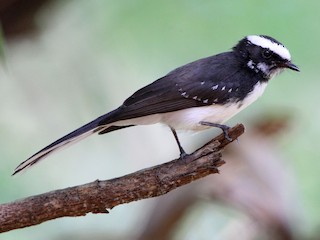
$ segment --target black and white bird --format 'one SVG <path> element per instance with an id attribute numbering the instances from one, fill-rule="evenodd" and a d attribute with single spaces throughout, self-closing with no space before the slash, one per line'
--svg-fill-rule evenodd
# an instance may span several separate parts
<path id="1" fill-rule="evenodd" d="M 50 144 L 23 162 L 15 169 L 14 174 L 33 165 L 44 158 L 60 149 L 78 141 L 95 133 L 104 134 L 116 130 L 137 125 L 145 125 L 159 123 L 167 124 L 172 131 L 179 147 L 181 155 L 186 155 L 177 136 L 176 130 L 192 130 L 197 131 L 206 129 L 210 127 L 217 127 L 222 129 L 227 139 L 229 127 L 222 124 L 252 103 L 263 94 L 269 80 L 277 75 L 287 68 L 295 71 L 299 71 L 298 67 L 291 62 L 291 54 L 285 46 L 273 38 L 265 35 L 251 35 L 244 38 L 230 51 L 222 53 L 195 61 L 180 67 L 170 72 L 165 76 L 142 88 L 126 99 L 120 107 L 92 121 Z"/>

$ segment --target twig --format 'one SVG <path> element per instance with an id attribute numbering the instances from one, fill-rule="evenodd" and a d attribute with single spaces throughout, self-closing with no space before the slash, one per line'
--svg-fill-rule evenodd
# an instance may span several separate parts
<path id="1" fill-rule="evenodd" d="M 197 150 L 188 157 L 186 161 L 180 159 L 176 159 L 172 161 L 117 178 L 103 181 L 97 180 L 87 184 L 49 192 L 8 203 L 0 205 L 0 232 L 4 232 L 16 229 L 34 225 L 50 220 L 62 217 L 67 217 L 83 216 L 89 213 L 108 213 L 107 209 L 111 209 L 118 205 L 130 202 L 162 195 L 181 186 L 208 175 L 219 172 L 218 167 L 225 163 L 221 158 L 221 150 L 230 142 L 221 134 Z M 229 130 L 229 136 L 233 139 L 237 139 L 244 131 L 244 126 L 240 124 Z"/>

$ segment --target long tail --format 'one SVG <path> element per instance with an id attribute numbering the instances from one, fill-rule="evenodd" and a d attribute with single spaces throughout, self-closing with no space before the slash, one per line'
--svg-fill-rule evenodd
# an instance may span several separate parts
<path id="1" fill-rule="evenodd" d="M 104 115 L 75 130 L 72 132 L 59 139 L 42 149 L 20 164 L 15 168 L 13 175 L 17 174 L 19 172 L 32 166 L 49 155 L 68 146 L 81 140 L 97 132 L 101 134 L 117 130 L 123 128 L 130 126 L 114 126 L 108 125 L 100 126 L 100 122 L 107 117 Z"/>

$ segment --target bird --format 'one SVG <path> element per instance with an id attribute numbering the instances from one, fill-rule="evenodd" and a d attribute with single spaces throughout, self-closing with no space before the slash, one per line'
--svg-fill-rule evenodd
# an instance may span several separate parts
<path id="1" fill-rule="evenodd" d="M 121 106 L 99 117 L 66 135 L 40 150 L 16 167 L 12 175 L 32 166 L 58 150 L 77 142 L 95 133 L 100 135 L 133 126 L 160 123 L 167 125 L 171 130 L 179 148 L 181 158 L 188 156 L 181 145 L 176 130 L 185 130 L 200 131 L 213 127 L 220 128 L 227 139 L 231 140 L 228 134 L 229 126 L 223 124 L 229 119 L 255 101 L 262 95 L 270 79 L 280 74 L 283 70 L 288 69 L 299 72 L 299 67 L 292 63 L 290 51 L 281 43 L 268 35 L 248 35 L 240 40 L 235 46 L 228 51 L 197 60 L 177 68 L 153 82 L 138 90 L 125 100 Z"/>

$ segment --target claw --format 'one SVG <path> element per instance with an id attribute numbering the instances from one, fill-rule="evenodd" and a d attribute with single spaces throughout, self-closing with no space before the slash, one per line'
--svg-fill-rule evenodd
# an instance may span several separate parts
<path id="1" fill-rule="evenodd" d="M 189 155 L 184 151 L 183 147 L 182 147 L 176 132 L 174 128 L 170 127 L 172 128 L 170 128 L 178 145 L 180 153 L 180 158 L 181 160 L 185 160 Z"/>
<path id="2" fill-rule="evenodd" d="M 230 137 L 228 131 L 229 133 L 228 129 L 229 130 L 229 128 L 227 129 L 222 129 L 224 134 L 224 136 L 227 140 L 231 142 L 233 139 Z"/>
<path id="3" fill-rule="evenodd" d="M 195 159 L 191 156 L 193 155 L 188 154 L 184 152 L 180 154 L 180 160 L 183 162 L 181 163 L 188 164 L 194 160 Z"/>
<path id="4" fill-rule="evenodd" d="M 183 160 L 190 155 L 185 152 L 181 152 L 180 155 L 180 159 Z"/>

